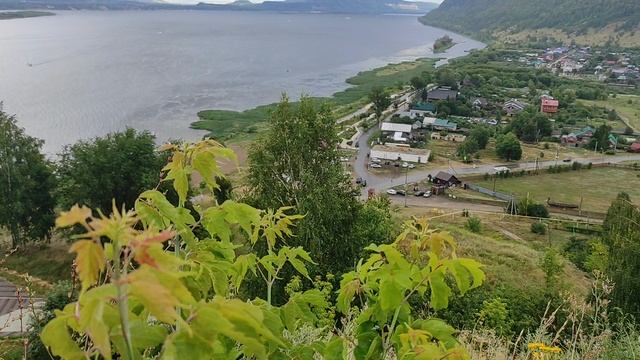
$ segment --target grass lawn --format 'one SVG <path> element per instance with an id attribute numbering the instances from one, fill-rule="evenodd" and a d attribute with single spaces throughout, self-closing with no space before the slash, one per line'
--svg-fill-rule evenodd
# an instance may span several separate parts
<path id="1" fill-rule="evenodd" d="M 496 190 L 502 192 L 516 195 L 519 199 L 528 196 L 538 202 L 543 203 L 550 197 L 553 201 L 574 204 L 579 204 L 582 195 L 583 199 L 583 210 L 599 212 L 606 212 L 612 202 L 620 191 L 627 192 L 635 202 L 640 201 L 640 172 L 630 170 L 609 168 L 595 168 L 591 170 L 572 171 L 556 174 L 545 173 L 541 175 L 504 179 L 498 179 L 496 183 Z M 493 188 L 493 180 L 478 181 L 479 185 L 489 188 Z"/>
<path id="2" fill-rule="evenodd" d="M 604 107 L 608 109 L 615 109 L 619 116 L 629 123 L 634 130 L 640 131 L 640 96 L 634 95 L 626 95 L 618 94 L 615 98 L 611 97 L 606 100 L 591 101 L 579 100 L 582 102 L 589 105 L 594 105 Z"/>
<path id="3" fill-rule="evenodd" d="M 415 61 L 388 65 L 384 67 L 361 72 L 355 76 L 346 80 L 350 87 L 327 98 L 319 98 L 317 99 L 331 102 L 334 106 L 334 114 L 336 119 L 354 112 L 366 104 L 366 99 L 372 88 L 376 87 L 393 88 L 400 84 L 404 85 L 412 78 L 420 75 L 424 72 L 433 72 L 436 59 L 420 59 Z M 214 137 L 221 140 L 251 139 L 255 134 L 264 128 L 264 123 L 268 118 L 270 110 L 274 108 L 276 104 L 270 104 L 243 111 L 205 110 L 198 113 L 199 120 L 191 124 L 193 128 L 208 131 Z"/>
<path id="4" fill-rule="evenodd" d="M 543 154 L 539 161 L 554 160 L 557 152 L 560 158 L 576 156 L 574 157 L 589 156 L 590 151 L 580 148 L 571 148 L 559 146 L 553 143 L 549 143 L 549 149 L 544 149 L 544 142 L 537 144 L 522 144 L 522 148 L 523 152 L 521 161 L 534 161 Z M 445 140 L 430 140 L 426 147 L 431 150 L 436 158 L 442 158 L 451 160 L 451 163 L 457 166 L 461 164 L 460 160 L 456 155 L 457 149 L 460 143 L 444 141 Z M 479 151 L 480 158 L 475 160 L 475 164 L 491 164 L 504 162 L 504 160 L 499 159 L 495 152 L 495 140 L 491 139 L 487 145 L 486 149 Z"/>
<path id="5" fill-rule="evenodd" d="M 482 222 L 482 232 L 477 234 L 472 233 L 465 229 L 467 218 L 459 216 L 433 219 L 429 224 L 434 228 L 450 232 L 458 244 L 458 255 L 472 258 L 482 263 L 487 275 L 487 283 L 504 284 L 520 289 L 539 287 L 544 285 L 544 275 L 539 266 L 539 262 L 547 248 L 550 244 L 560 252 L 573 233 L 552 229 L 549 235 L 535 235 L 530 230 L 531 224 L 529 220 L 502 218 L 495 215 L 479 215 Z M 586 275 L 567 260 L 564 260 L 564 279 L 571 289 L 580 294 L 586 294 L 589 288 L 589 281 Z M 402 220 L 407 217 L 434 216 L 423 209 L 405 208 L 399 210 L 399 216 Z M 506 235 L 505 230 L 515 235 L 515 239 Z"/>

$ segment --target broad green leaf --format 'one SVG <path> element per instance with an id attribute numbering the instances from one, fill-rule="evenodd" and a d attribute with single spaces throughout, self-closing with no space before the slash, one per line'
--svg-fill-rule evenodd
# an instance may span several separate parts
<path id="1" fill-rule="evenodd" d="M 464 258 L 459 258 L 458 260 L 460 264 L 461 264 L 468 270 L 472 277 L 472 283 L 470 289 L 478 287 L 484 282 L 485 278 L 485 273 L 481 270 L 482 264 L 472 259 Z"/>
<path id="2" fill-rule="evenodd" d="M 344 360 L 344 347 L 343 340 L 339 337 L 335 337 L 329 341 L 326 345 L 324 350 L 322 354 L 325 360 Z"/>
<path id="3" fill-rule="evenodd" d="M 102 246 L 96 242 L 91 240 L 80 240 L 72 245 L 69 251 L 76 253 L 76 270 L 80 278 L 82 285 L 82 289 L 85 290 L 97 283 L 100 272 L 104 270 L 106 262 L 104 250 Z"/>
<path id="4" fill-rule="evenodd" d="M 60 357 L 66 360 L 84 360 L 86 357 L 84 353 L 72 338 L 68 330 L 66 323 L 67 321 L 65 317 L 56 317 L 47 324 L 43 329 L 40 336 L 44 344 L 50 348 L 52 354 Z"/>
<path id="5" fill-rule="evenodd" d="M 442 270 L 438 270 L 431 273 L 429 281 L 431 288 L 431 305 L 434 310 L 439 310 L 447 308 L 450 295 L 451 295 L 451 290 L 446 283 L 444 272 Z"/>
<path id="6" fill-rule="evenodd" d="M 338 292 L 337 302 L 336 306 L 338 310 L 344 314 L 348 313 L 351 307 L 351 303 L 356 294 L 360 292 L 361 288 L 361 283 L 354 272 L 350 272 L 343 275 L 343 277 L 340 283 L 340 288 Z"/>
<path id="7" fill-rule="evenodd" d="M 402 288 L 395 282 L 393 278 L 388 278 L 383 280 L 380 284 L 380 290 L 379 294 L 380 300 L 380 304 L 383 311 L 387 311 L 394 310 L 399 307 L 402 302 L 404 298 L 404 292 Z"/>

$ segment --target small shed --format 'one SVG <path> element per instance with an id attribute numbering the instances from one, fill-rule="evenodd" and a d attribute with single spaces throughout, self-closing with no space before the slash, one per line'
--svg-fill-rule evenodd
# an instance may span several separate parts
<path id="1" fill-rule="evenodd" d="M 447 172 L 441 171 L 433 178 L 433 182 L 438 185 L 442 185 L 448 187 L 461 184 L 461 181 L 456 177 L 452 174 L 451 174 Z"/>

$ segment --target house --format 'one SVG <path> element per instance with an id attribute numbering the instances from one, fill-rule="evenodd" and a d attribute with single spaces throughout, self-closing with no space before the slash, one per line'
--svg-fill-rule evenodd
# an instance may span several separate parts
<path id="1" fill-rule="evenodd" d="M 443 138 L 443 136 L 438 132 L 432 132 L 430 136 L 431 140 L 442 140 Z"/>
<path id="2" fill-rule="evenodd" d="M 436 122 L 437 118 L 431 117 L 425 117 L 423 120 L 423 127 L 426 128 L 432 127 L 435 122 Z"/>
<path id="3" fill-rule="evenodd" d="M 581 143 L 586 143 L 590 141 L 594 134 L 595 130 L 592 127 L 588 126 L 577 131 L 571 133 L 567 135 L 563 135 L 560 137 L 561 143 L 566 146 L 573 146 L 577 147 Z"/>
<path id="4" fill-rule="evenodd" d="M 542 98 L 541 101 L 541 112 L 547 114 L 553 114 L 558 112 L 559 102 L 558 100 L 551 98 Z"/>
<path id="5" fill-rule="evenodd" d="M 394 142 L 407 142 L 409 139 L 413 128 L 411 124 L 405 124 L 384 122 L 381 125 L 381 131 L 384 136 L 391 137 Z"/>
<path id="6" fill-rule="evenodd" d="M 454 142 L 460 143 L 465 141 L 466 140 L 466 136 L 465 135 L 452 133 L 453 134 L 446 134 L 448 135 L 444 137 L 445 141 Z"/>
<path id="7" fill-rule="evenodd" d="M 436 176 L 432 178 L 433 182 L 438 185 L 442 185 L 447 187 L 459 185 L 461 184 L 461 181 L 451 174 L 446 172 L 441 171 L 439 172 L 438 172 Z"/>
<path id="8" fill-rule="evenodd" d="M 487 99 L 481 97 L 471 98 L 471 105 L 476 109 L 485 109 L 488 105 L 489 104 Z"/>
<path id="9" fill-rule="evenodd" d="M 412 119 L 417 117 L 434 116 L 437 112 L 437 108 L 434 104 L 430 103 L 417 103 L 410 106 L 409 115 Z"/>
<path id="10" fill-rule="evenodd" d="M 457 129 L 457 124 L 444 119 L 436 119 L 431 126 L 435 130 L 439 130 L 456 131 Z"/>
<path id="11" fill-rule="evenodd" d="M 371 149 L 370 158 L 375 158 L 383 160 L 398 161 L 426 164 L 432 151 L 424 149 L 411 148 L 407 146 L 393 145 L 376 145 Z"/>
<path id="12" fill-rule="evenodd" d="M 628 151 L 631 152 L 636 153 L 640 153 L 640 142 L 633 142 L 635 143 L 631 144 Z"/>
<path id="13" fill-rule="evenodd" d="M 521 112 L 526 108 L 527 104 L 526 104 L 515 99 L 512 99 L 504 103 L 503 108 L 503 109 L 509 116 L 513 116 Z"/>
<path id="14" fill-rule="evenodd" d="M 437 101 L 456 100 L 458 96 L 458 92 L 447 87 L 440 87 L 433 90 L 427 92 L 427 102 Z"/>

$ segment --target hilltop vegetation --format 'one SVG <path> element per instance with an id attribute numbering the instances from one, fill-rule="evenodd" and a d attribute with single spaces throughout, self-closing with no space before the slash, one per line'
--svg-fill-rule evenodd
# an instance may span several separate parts
<path id="1" fill-rule="evenodd" d="M 440 6 L 420 19 L 425 24 L 449 29 L 483 38 L 491 38 L 497 32 L 507 30 L 514 33 L 535 29 L 559 29 L 566 33 L 577 34 L 585 33 L 592 29 L 601 29 L 614 24 L 616 33 L 632 33 L 637 29 L 640 22 L 640 2 L 633 0 L 576 0 L 566 1 L 544 0 L 537 1 L 517 0 L 445 0 Z"/>

